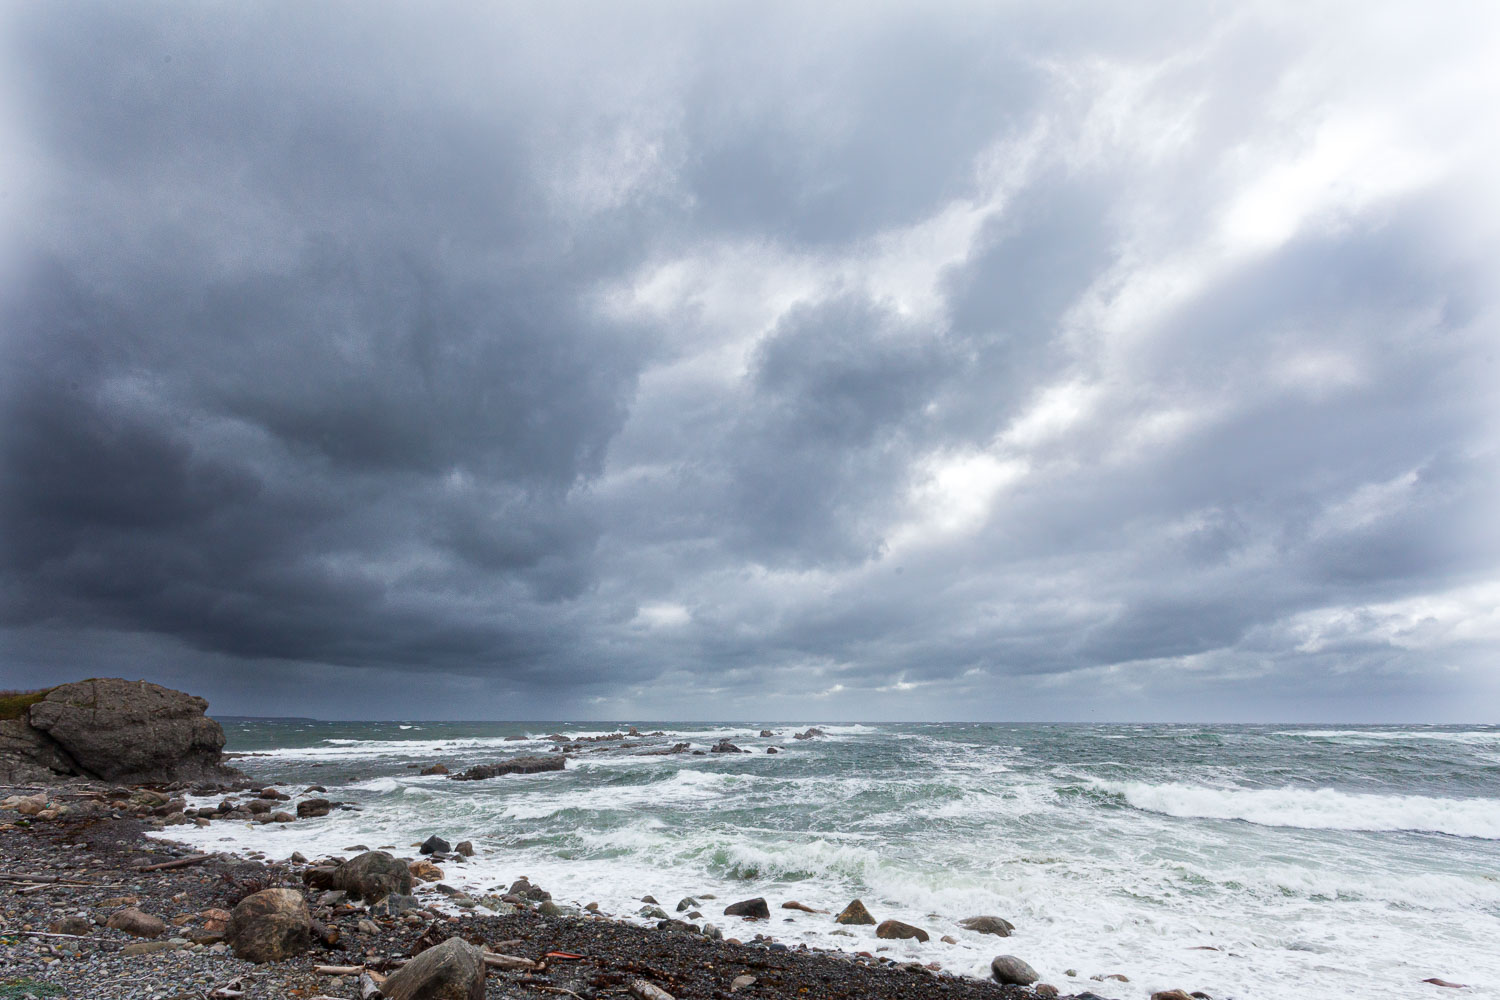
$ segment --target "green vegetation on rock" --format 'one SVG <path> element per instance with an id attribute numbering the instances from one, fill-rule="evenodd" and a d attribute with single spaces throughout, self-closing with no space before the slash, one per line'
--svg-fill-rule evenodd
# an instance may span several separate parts
<path id="1" fill-rule="evenodd" d="M 44 689 L 35 691 L 24 692 L 16 691 L 6 691 L 0 692 L 0 721 L 21 718 L 29 707 L 43 700 L 51 689 Z M 0 997 L 8 996 L 0 990 Z"/>

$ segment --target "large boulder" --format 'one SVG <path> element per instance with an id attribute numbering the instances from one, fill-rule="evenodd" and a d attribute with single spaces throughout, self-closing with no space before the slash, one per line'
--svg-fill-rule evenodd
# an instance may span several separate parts
<path id="1" fill-rule="evenodd" d="M 237 958 L 259 963 L 281 961 L 302 953 L 311 946 L 314 933 L 310 913 L 302 894 L 293 889 L 275 888 L 260 891 L 248 896 L 234 907 L 225 937 Z"/>
<path id="2" fill-rule="evenodd" d="M 991 963 L 991 972 L 994 979 L 1001 984 L 1026 986 L 1035 982 L 1040 978 L 1037 972 L 1027 963 L 1016 956 L 1002 955 L 994 958 Z"/>
<path id="3" fill-rule="evenodd" d="M 502 775 L 516 773 L 530 773 L 565 770 L 565 758 L 560 755 L 555 757 L 543 756 L 523 756 L 499 763 L 474 766 L 459 774 L 451 776 L 451 780 L 482 780 Z"/>
<path id="4" fill-rule="evenodd" d="M 422 952 L 387 978 L 380 987 L 381 995 L 389 1000 L 484 1000 L 486 968 L 480 950 L 456 935 Z"/>
<path id="5" fill-rule="evenodd" d="M 0 757 L 12 762 L 20 759 L 41 762 L 57 775 L 73 775 L 127 783 L 213 782 L 240 781 L 245 775 L 222 764 L 223 733 L 218 723 L 205 716 L 206 700 L 148 682 L 106 678 L 66 684 L 53 688 L 25 710 L 24 726 L 6 726 L 3 744 L 16 744 L 18 740 L 33 744 L 32 751 L 0 746 Z"/>
<path id="6" fill-rule="evenodd" d="M 359 855 L 341 865 L 334 871 L 330 880 L 330 888 L 347 891 L 351 897 L 376 900 L 390 894 L 410 895 L 413 880 L 406 864 L 384 851 L 371 851 Z"/>

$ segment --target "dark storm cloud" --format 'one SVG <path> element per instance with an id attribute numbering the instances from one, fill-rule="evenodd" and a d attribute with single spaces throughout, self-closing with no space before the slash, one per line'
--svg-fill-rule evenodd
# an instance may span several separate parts
<path id="1" fill-rule="evenodd" d="M 5 180 L 0 417 L 0 604 L 10 685 L 118 671 L 205 691 L 226 710 L 312 714 L 1124 717 L 1389 714 L 1403 702 L 1448 717 L 1494 696 L 1481 672 L 1499 637 L 1496 566 L 1495 300 L 1488 153 L 1466 124 L 1494 93 L 1481 41 L 1494 26 L 1437 17 L 1393 31 L 1392 12 L 1356 19 L 1163 5 L 1153 11 L 567 6 L 542 15 L 475 7 L 169 8 L 15 8 L 5 14 Z"/>

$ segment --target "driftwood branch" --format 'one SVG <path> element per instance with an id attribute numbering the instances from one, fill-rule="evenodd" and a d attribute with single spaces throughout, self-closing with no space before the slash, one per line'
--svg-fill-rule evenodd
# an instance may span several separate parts
<path id="1" fill-rule="evenodd" d="M 104 943 L 121 943 L 115 939 L 84 935 L 76 935 L 23 930 L 7 931 L 8 933 L 37 938 L 95 942 Z"/>
<path id="2" fill-rule="evenodd" d="M 192 855 L 166 862 L 138 867 L 139 872 L 150 872 L 184 868 L 216 857 L 215 853 L 204 854 Z"/>
<path id="3" fill-rule="evenodd" d="M 490 967 L 511 970 L 535 970 L 539 968 L 539 964 L 531 960 L 519 957 L 490 952 L 485 952 L 482 957 L 485 964 Z"/>

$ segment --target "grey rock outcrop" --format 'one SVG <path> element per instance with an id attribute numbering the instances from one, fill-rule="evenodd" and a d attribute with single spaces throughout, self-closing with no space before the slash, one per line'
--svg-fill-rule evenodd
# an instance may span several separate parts
<path id="1" fill-rule="evenodd" d="M 124 783 L 166 783 L 183 781 L 201 784 L 244 781 L 245 775 L 221 762 L 225 737 L 219 724 L 205 715 L 208 704 L 204 699 L 147 682 L 108 678 L 59 685 L 11 719 L 0 722 L 0 780 L 56 780 L 67 777 L 84 777 Z"/>
<path id="2" fill-rule="evenodd" d="M 226 938 L 236 957 L 257 963 L 281 961 L 299 954 L 311 947 L 314 934 L 310 913 L 302 893 L 286 888 L 271 888 L 249 895 L 234 907 L 228 928 Z"/>
<path id="3" fill-rule="evenodd" d="M 387 978 L 380 987 L 381 993 L 388 1000 L 484 1000 L 486 968 L 480 950 L 457 936 L 422 952 Z"/>

